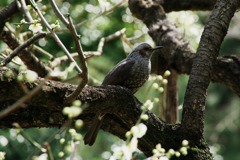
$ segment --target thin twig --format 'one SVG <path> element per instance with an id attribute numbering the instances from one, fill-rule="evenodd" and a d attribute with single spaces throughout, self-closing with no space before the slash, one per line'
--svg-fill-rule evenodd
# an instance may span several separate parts
<path id="1" fill-rule="evenodd" d="M 123 33 L 127 30 L 124 28 L 119 31 L 115 32 L 115 33 L 110 35 L 106 37 L 101 38 L 101 39 L 98 45 L 98 51 L 101 52 L 102 52 L 104 44 L 104 43 L 116 38 L 117 37 L 121 36 L 123 34 L 125 34 Z"/>
<path id="2" fill-rule="evenodd" d="M 105 43 L 110 41 L 119 37 L 122 37 L 122 34 L 123 36 L 126 30 L 125 28 L 122 29 L 106 37 L 101 38 L 99 42 L 97 51 L 88 51 L 84 52 L 85 58 L 86 59 L 90 58 L 94 56 L 101 56 L 103 52 L 103 47 Z"/>
<path id="3" fill-rule="evenodd" d="M 21 81 L 18 83 L 21 88 L 25 94 L 29 94 L 29 90 L 25 84 Z"/>
<path id="4" fill-rule="evenodd" d="M 28 10 L 27 6 L 25 2 L 25 0 L 17 0 L 20 1 L 21 7 L 20 8 L 22 11 L 24 15 L 26 21 L 31 23 L 32 21 L 33 23 L 33 19 L 31 15 Z"/>
<path id="5" fill-rule="evenodd" d="M 47 56 L 51 61 L 53 59 L 53 55 L 52 55 L 48 52 L 42 48 L 36 45 L 33 45 L 33 50 L 38 52 L 39 53 L 45 55 L 43 56 Z"/>
<path id="6" fill-rule="evenodd" d="M 53 154 L 51 148 L 50 144 L 49 144 L 47 141 L 44 145 L 46 149 L 48 157 L 48 160 L 54 160 Z"/>
<path id="7" fill-rule="evenodd" d="M 54 59 L 50 64 L 51 68 L 53 68 L 57 66 L 63 62 L 66 62 L 68 59 L 69 58 L 65 55 Z M 87 59 L 93 56 L 99 56 L 103 53 L 102 52 L 94 51 L 84 51 L 83 54 L 85 55 L 85 59 Z M 74 59 L 78 58 L 78 53 L 76 52 L 74 53 L 71 54 L 71 55 Z"/>
<path id="8" fill-rule="evenodd" d="M 4 53 L 3 52 L 0 56 L 1 57 L 0 60 L 3 59 L 7 58 L 7 55 Z M 23 65 L 19 63 L 14 60 L 12 60 L 12 63 L 18 66 L 19 66 Z"/>
<path id="9" fill-rule="evenodd" d="M 71 18 L 70 15 L 68 15 L 69 25 L 70 30 L 72 34 L 76 47 L 77 52 L 79 56 L 81 64 L 81 69 L 82 67 L 83 73 L 84 71 L 86 75 L 87 73 L 87 66 L 83 52 L 82 47 L 80 42 L 80 38 L 78 34 L 77 33 L 76 28 L 75 28 Z"/>
<path id="10" fill-rule="evenodd" d="M 94 56 L 101 56 L 103 51 L 103 47 L 105 43 L 110 41 L 123 35 L 126 30 L 124 27 L 122 30 L 121 28 L 121 30 L 114 33 L 106 37 L 101 38 L 99 42 L 97 51 L 85 51 L 82 53 L 86 56 L 85 57 L 86 60 Z M 68 57 L 64 55 L 64 56 L 56 58 L 50 63 L 51 68 L 53 68 L 62 63 L 63 62 L 67 61 L 68 59 Z M 71 55 L 74 59 L 78 57 L 78 53 L 72 53 Z"/>
<path id="11" fill-rule="evenodd" d="M 69 14 L 68 16 L 69 25 L 69 29 L 72 34 L 75 44 L 76 49 L 81 63 L 81 67 L 83 72 L 80 75 L 82 79 L 82 80 L 78 86 L 75 91 L 66 97 L 65 102 L 70 102 L 74 100 L 79 94 L 87 83 L 88 81 L 88 70 L 85 58 L 83 54 L 82 46 L 81 45 L 79 35 L 78 35 L 71 18 Z"/>
<path id="12" fill-rule="evenodd" d="M 88 81 L 88 72 L 87 65 L 85 59 L 80 41 L 79 35 L 78 35 L 71 18 L 69 14 L 68 17 L 68 22 L 59 10 L 57 6 L 54 1 L 55 0 L 50 0 L 52 6 L 56 14 L 60 19 L 67 27 L 71 33 L 73 37 L 75 44 L 76 49 L 81 63 L 80 66 L 81 64 L 82 73 L 78 74 L 81 76 L 82 80 L 74 92 L 67 96 L 66 97 L 65 102 L 72 102 L 79 94 L 87 83 Z"/>
<path id="13" fill-rule="evenodd" d="M 37 6 L 36 2 L 34 0 L 30 0 L 33 8 L 34 8 L 34 9 L 38 14 L 45 25 L 51 33 L 53 37 L 56 42 L 60 47 L 66 54 L 70 60 L 70 61 L 74 63 L 75 67 L 80 75 L 81 73 L 82 75 L 82 71 L 81 69 L 78 65 L 76 61 L 74 60 L 69 52 L 61 41 L 57 35 L 51 27 L 47 21 L 44 17 L 41 12 Z"/>
<path id="14" fill-rule="evenodd" d="M 103 51 L 103 47 L 105 43 L 110 41 L 118 37 L 120 37 L 125 33 L 126 29 L 124 28 L 106 37 L 101 38 L 99 42 L 97 51 L 95 52 L 90 52 L 86 54 L 86 59 L 90 58 L 94 56 L 98 56 L 102 55 Z"/>
<path id="15" fill-rule="evenodd" d="M 85 59 L 88 60 L 90 58 L 94 56 L 101 56 L 102 55 L 102 51 L 86 51 L 85 53 L 84 51 Z"/>
<path id="16" fill-rule="evenodd" d="M 57 58 L 56 58 L 50 63 L 50 67 L 53 68 L 54 68 L 63 62 L 67 61 L 68 59 L 69 58 L 65 55 Z M 78 58 L 78 53 L 74 53 L 70 55 L 75 59 L 77 56 Z"/>
<path id="17" fill-rule="evenodd" d="M 133 47 L 132 44 L 134 44 L 130 42 L 128 38 L 127 39 L 125 34 L 124 34 L 122 35 L 121 36 L 121 41 L 127 44 L 129 48 L 133 49 L 131 48 Z"/>
<path id="18" fill-rule="evenodd" d="M 46 36 L 46 33 L 41 33 L 43 32 L 39 33 L 29 39 L 24 43 L 16 48 L 2 63 L 1 65 L 4 66 L 7 64 L 16 56 L 26 48 L 32 44 L 37 40 Z"/>
<path id="19" fill-rule="evenodd" d="M 99 17 L 100 17 L 109 13 L 118 7 L 122 6 L 123 4 L 127 2 L 127 0 L 123 0 L 117 4 L 109 9 L 107 10 L 106 10 L 98 15 L 97 15 L 89 20 L 85 20 L 75 25 L 75 27 L 79 27 L 85 23 L 89 21 L 92 21 L 98 18 Z"/>
<path id="20" fill-rule="evenodd" d="M 66 24 L 64 25 L 68 27 L 69 23 L 66 19 L 62 14 L 58 8 L 54 0 L 50 0 L 50 2 L 52 6 L 55 13 L 63 23 L 64 24 Z"/>
<path id="21" fill-rule="evenodd" d="M 46 151 L 46 149 L 41 146 L 38 142 L 34 141 L 31 137 L 24 133 L 22 128 L 21 127 L 18 123 L 14 123 L 13 126 L 14 126 L 19 130 L 19 134 L 32 145 L 40 150 L 45 153 Z"/>
<path id="22" fill-rule="evenodd" d="M 28 68 L 29 69 L 35 71 L 40 77 L 44 77 L 49 73 L 50 69 L 51 68 L 49 68 L 39 61 L 39 59 L 31 52 L 24 49 L 20 54 L 19 52 L 19 57 L 24 63 Z M 16 40 L 16 38 L 5 26 L 3 30 L 0 34 L 0 38 L 8 45 L 10 49 L 14 50 L 15 49 L 22 44 L 20 42 L 17 38 Z"/>

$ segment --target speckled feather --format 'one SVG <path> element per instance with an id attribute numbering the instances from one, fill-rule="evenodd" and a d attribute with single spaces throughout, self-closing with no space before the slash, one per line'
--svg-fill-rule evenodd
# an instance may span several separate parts
<path id="1" fill-rule="evenodd" d="M 150 73 L 151 68 L 149 67 L 151 66 L 150 59 L 152 53 L 151 46 L 145 43 L 142 43 L 130 53 L 128 57 L 117 64 L 106 76 L 102 83 L 102 85 L 118 85 L 126 87 L 134 93 L 147 81 Z"/>
<path id="2" fill-rule="evenodd" d="M 132 93 L 135 93 L 148 79 L 150 72 L 151 68 L 149 67 L 151 66 L 150 59 L 152 52 L 156 49 L 161 48 L 160 46 L 153 49 L 150 45 L 146 43 L 141 43 L 143 44 L 138 45 L 129 55 L 128 57 L 117 64 L 106 76 L 102 83 L 102 85 L 117 85 L 125 87 L 132 91 Z M 90 145 L 94 143 L 97 136 L 98 131 L 101 127 L 105 114 L 102 110 L 101 112 L 97 113 L 93 121 L 91 126 L 86 134 L 84 138 L 84 143 Z"/>

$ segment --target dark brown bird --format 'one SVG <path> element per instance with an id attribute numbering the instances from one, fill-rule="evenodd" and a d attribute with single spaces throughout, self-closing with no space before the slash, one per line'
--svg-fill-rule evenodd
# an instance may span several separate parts
<path id="1" fill-rule="evenodd" d="M 122 86 L 127 88 L 134 94 L 148 79 L 151 69 L 151 64 L 150 59 L 152 54 L 154 50 L 162 48 L 162 46 L 158 46 L 154 48 L 152 48 L 149 44 L 145 43 L 143 43 L 139 45 L 127 56 L 127 58 L 118 63 L 106 76 L 102 83 L 102 85 L 106 86 L 107 85 L 117 85 Z M 89 129 L 84 138 L 84 143 L 89 145 L 91 146 L 95 141 L 98 132 L 101 126 L 105 113 L 100 113 L 95 116 L 95 117 L 91 127 Z"/>

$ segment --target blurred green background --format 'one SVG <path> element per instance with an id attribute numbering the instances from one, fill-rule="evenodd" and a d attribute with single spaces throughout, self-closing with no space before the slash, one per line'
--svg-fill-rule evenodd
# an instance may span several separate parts
<path id="1" fill-rule="evenodd" d="M 103 50 L 103 55 L 94 57 L 88 60 L 89 74 L 90 80 L 89 85 L 99 85 L 104 77 L 111 68 L 126 56 L 134 45 L 143 42 L 147 42 L 154 46 L 154 41 L 147 34 L 148 30 L 141 21 L 133 17 L 127 7 L 127 2 L 123 5 L 115 7 L 114 6 L 122 1 L 116 0 L 107 1 L 105 0 L 92 0 L 76 1 L 72 0 L 66 1 L 56 0 L 57 5 L 63 14 L 71 13 L 70 14 L 75 24 L 83 23 L 76 28 L 81 37 L 81 42 L 84 51 L 96 51 L 100 39 L 116 32 L 126 27 L 125 37 L 119 37 L 105 44 Z M 213 154 L 217 160 L 227 159 L 225 160 L 240 160 L 240 154 L 239 150 L 240 144 L 240 103 L 239 98 L 224 85 L 214 83 L 209 85 L 206 109 L 205 120 L 205 136 Z M 0 151 L 6 152 L 6 159 L 45 159 L 47 154 L 43 154 L 39 149 L 35 147 L 13 129 L 0 130 Z M 175 12 L 167 14 L 169 20 L 176 24 L 180 33 L 189 41 L 192 46 L 196 49 L 203 29 L 204 24 L 209 14 L 208 12 L 187 12 Z M 66 141 L 71 142 L 71 137 L 66 130 L 60 130 L 57 128 L 33 128 L 29 129 L 24 129 L 23 133 L 43 146 L 47 142 L 50 144 L 54 159 L 58 159 L 59 152 L 65 152 L 63 159 L 68 158 L 66 143 L 61 144 L 60 139 L 64 137 Z M 111 153 L 111 149 L 118 144 L 123 143 L 118 138 L 106 132 L 100 131 L 96 143 L 91 147 L 85 146 L 81 141 L 76 150 L 79 159 L 95 159 L 93 160 L 107 159 Z M 231 26 L 222 46 L 220 55 L 238 54 L 240 50 L 240 34 L 239 29 L 236 29 L 240 22 L 240 17 L 237 13 L 231 24 Z M 41 47 L 55 57 L 59 57 L 64 55 L 63 51 L 59 48 L 50 36 L 49 36 L 35 44 Z M 153 82 L 149 82 L 135 94 L 143 103 L 147 98 L 152 99 L 159 96 L 159 92 L 153 89 L 146 95 L 147 91 Z M 39 7 L 42 8 L 45 17 L 49 23 L 56 23 L 57 19 L 48 1 L 44 0 L 39 3 Z M 9 20 L 8 25 L 20 33 L 28 31 L 29 24 L 18 26 L 23 17 L 19 14 Z M 179 109 L 181 112 L 181 107 L 183 100 L 188 79 L 188 75 L 181 75 L 178 80 L 179 94 Z M 60 38 L 66 46 L 71 52 L 75 52 L 74 47 L 74 43 L 69 32 L 58 32 Z M 8 54 L 7 46 L 0 40 L 0 50 L 1 54 Z M 36 54 L 47 65 L 51 58 L 42 54 Z M 72 70 L 65 75 L 66 80 L 76 76 L 76 71 Z M 63 71 L 69 66 L 69 62 L 64 62 L 56 69 Z M 13 1 L 11 0 L 0 0 L 0 9 Z M 82 129 L 77 131 L 84 134 L 86 130 Z M 113 7 L 113 12 L 105 12 Z M 71 83 L 78 83 L 78 81 L 72 80 Z M 61 28 L 65 28 L 64 27 L 60 21 Z M 35 14 L 34 18 L 38 18 Z M 155 108 L 156 115 L 158 114 Z"/>

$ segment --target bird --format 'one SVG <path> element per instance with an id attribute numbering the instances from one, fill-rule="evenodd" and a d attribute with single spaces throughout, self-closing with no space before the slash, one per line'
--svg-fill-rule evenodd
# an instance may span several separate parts
<path id="1" fill-rule="evenodd" d="M 151 68 L 151 64 L 150 59 L 154 51 L 163 47 L 164 46 L 157 46 L 153 48 L 147 43 L 141 43 L 123 60 L 118 63 L 105 77 L 101 85 L 104 86 L 110 85 L 114 85 L 121 86 L 126 88 L 132 92 L 132 94 L 136 93 L 139 88 L 147 81 L 150 74 Z M 105 114 L 106 113 L 97 113 L 89 129 L 84 138 L 84 141 L 85 145 L 93 145 L 97 136 L 97 134 L 102 124 Z"/>

